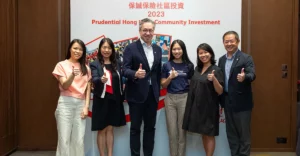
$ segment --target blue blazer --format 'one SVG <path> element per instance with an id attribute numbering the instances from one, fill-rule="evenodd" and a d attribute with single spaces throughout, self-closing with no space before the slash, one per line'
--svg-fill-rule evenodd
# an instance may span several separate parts
<path id="1" fill-rule="evenodd" d="M 104 83 L 101 82 L 101 78 L 103 75 L 104 74 L 103 67 L 100 63 L 98 59 L 97 59 L 91 63 L 90 64 L 91 72 L 92 76 L 92 80 L 94 87 L 93 94 L 99 97 L 100 98 L 104 89 Z M 123 96 L 123 91 L 122 86 L 123 86 L 121 70 L 121 66 L 118 62 L 117 64 L 117 71 L 119 72 L 120 76 L 119 78 L 120 82 L 121 93 Z"/>
<path id="2" fill-rule="evenodd" d="M 229 109 L 235 112 L 243 111 L 252 110 L 253 106 L 253 102 L 252 91 L 251 82 L 255 80 L 256 76 L 255 74 L 255 70 L 253 60 L 251 56 L 242 52 L 238 50 L 233 61 L 230 71 L 228 82 L 228 94 L 224 91 L 222 95 L 221 96 L 221 106 Z M 224 74 L 224 84 L 225 82 L 225 76 L 226 74 L 225 69 L 226 57 L 224 54 L 219 60 L 218 65 L 221 69 Z M 245 80 L 242 82 L 238 82 L 237 79 L 237 75 L 241 72 L 242 68 L 244 68 L 245 76 Z M 228 96 L 228 101 L 225 101 L 225 96 Z"/>
<path id="3" fill-rule="evenodd" d="M 123 54 L 123 74 L 127 79 L 125 87 L 125 99 L 130 103 L 142 103 L 146 101 L 148 95 L 149 89 L 149 80 L 150 78 L 154 95 L 157 102 L 159 101 L 160 85 L 161 71 L 161 67 L 162 49 L 158 46 L 154 44 L 152 45 L 154 56 L 154 60 L 152 68 L 150 68 L 140 39 L 134 42 L 127 46 Z M 139 68 L 140 62 L 143 68 L 146 72 L 145 78 L 141 79 L 135 79 L 135 73 Z"/>

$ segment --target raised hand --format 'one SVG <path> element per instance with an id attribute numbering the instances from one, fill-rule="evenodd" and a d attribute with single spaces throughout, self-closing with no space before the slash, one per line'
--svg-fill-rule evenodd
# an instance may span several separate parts
<path id="1" fill-rule="evenodd" d="M 242 68 L 241 73 L 238 74 L 237 77 L 238 82 L 243 82 L 245 78 L 245 75 L 244 68 Z"/>
<path id="2" fill-rule="evenodd" d="M 207 79 L 210 81 L 214 81 L 215 79 L 215 75 L 214 74 L 215 70 L 214 70 L 211 72 L 212 73 L 207 75 Z"/>
<path id="3" fill-rule="evenodd" d="M 80 70 L 76 68 L 75 69 L 73 65 L 72 68 L 72 73 L 75 77 L 76 76 L 80 74 Z"/>
<path id="4" fill-rule="evenodd" d="M 145 70 L 142 69 L 142 64 L 140 64 L 139 69 L 136 71 L 135 76 L 135 77 L 140 79 L 144 78 L 146 74 Z"/>
<path id="5" fill-rule="evenodd" d="M 172 67 L 172 70 L 169 77 L 172 79 L 176 78 L 178 76 L 178 72 L 173 68 L 175 67 Z"/>
<path id="6" fill-rule="evenodd" d="M 104 73 L 102 77 L 101 76 L 101 81 L 102 83 L 106 83 L 108 80 L 107 76 L 105 75 L 107 75 L 106 72 L 108 71 L 104 70 Z"/>

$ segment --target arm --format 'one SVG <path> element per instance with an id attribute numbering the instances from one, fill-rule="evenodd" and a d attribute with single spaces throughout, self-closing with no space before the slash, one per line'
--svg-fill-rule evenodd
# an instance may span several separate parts
<path id="1" fill-rule="evenodd" d="M 134 80 L 135 80 L 135 76 L 136 72 L 135 70 L 132 70 L 132 63 L 133 57 L 132 52 L 128 46 L 125 49 L 125 50 L 123 54 L 123 68 L 122 73 L 123 71 L 123 76 L 127 78 L 127 79 Z"/>
<path id="2" fill-rule="evenodd" d="M 253 60 L 251 56 L 248 56 L 246 61 L 245 70 L 245 81 L 250 82 L 254 81 L 256 77 L 255 73 L 255 69 Z"/>
<path id="3" fill-rule="evenodd" d="M 222 85 L 221 85 L 216 77 L 215 77 L 213 81 L 213 85 L 215 90 L 218 94 L 219 95 L 221 95 L 223 93 L 223 89 Z"/>
<path id="4" fill-rule="evenodd" d="M 91 82 L 88 82 L 87 87 L 85 92 L 86 94 L 85 107 L 88 108 L 89 108 L 90 101 L 91 91 Z"/>
<path id="5" fill-rule="evenodd" d="M 90 95 L 91 91 L 90 84 L 92 83 L 88 82 L 87 85 L 85 92 L 86 95 L 85 100 L 85 104 L 81 113 L 81 118 L 83 119 L 88 115 L 90 100 Z"/>
<path id="6" fill-rule="evenodd" d="M 59 75 L 58 80 L 61 85 L 63 89 L 67 90 L 71 85 L 75 77 L 75 74 L 73 73 L 71 74 L 70 74 L 68 78 L 67 78 L 60 76 Z"/>
<path id="7" fill-rule="evenodd" d="M 170 76 L 171 76 L 171 75 L 167 78 L 162 78 L 161 81 L 161 85 L 163 88 L 167 88 L 170 83 L 172 79 Z"/>
<path id="8" fill-rule="evenodd" d="M 96 87 L 100 85 L 104 85 L 101 81 L 101 76 L 99 72 L 98 73 L 98 68 L 96 64 L 94 62 L 90 64 L 92 78 L 92 82 L 94 85 L 94 87 Z"/>

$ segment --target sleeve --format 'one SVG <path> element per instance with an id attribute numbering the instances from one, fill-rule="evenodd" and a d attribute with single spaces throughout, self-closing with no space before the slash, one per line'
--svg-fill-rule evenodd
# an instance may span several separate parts
<path id="1" fill-rule="evenodd" d="M 64 69 L 62 63 L 57 63 L 52 73 L 57 80 L 59 77 L 65 77 L 66 78 L 67 77 Z"/>
<path id="2" fill-rule="evenodd" d="M 245 71 L 245 79 L 247 82 L 251 82 L 255 80 L 256 78 L 255 72 L 255 68 L 253 60 L 251 56 L 248 56 L 247 59 L 244 71 Z"/>
<path id="3" fill-rule="evenodd" d="M 168 78 L 169 74 L 169 69 L 168 71 L 167 64 L 169 62 L 167 62 L 163 64 L 162 69 L 161 78 Z"/>
<path id="4" fill-rule="evenodd" d="M 189 67 L 188 75 L 188 79 L 191 79 L 194 74 L 195 68 L 194 70 L 194 65 L 195 64 L 191 63 L 187 66 Z"/>
<path id="5" fill-rule="evenodd" d="M 215 71 L 215 76 L 216 78 L 223 87 L 224 87 L 224 75 L 220 68 L 217 68 Z"/>
<path id="6" fill-rule="evenodd" d="M 158 89 L 159 87 L 158 93 L 159 91 L 161 86 L 160 85 L 160 81 L 162 73 L 162 57 L 160 57 L 158 68 L 157 80 L 157 84 L 159 84 L 159 86 Z M 162 56 L 162 52 L 161 50 L 160 56 Z"/>
<path id="7" fill-rule="evenodd" d="M 89 66 L 87 66 L 87 73 L 88 81 L 90 81 L 92 77 L 91 74 L 91 70 Z"/>
<path id="8" fill-rule="evenodd" d="M 91 71 L 91 75 L 92 79 L 91 77 L 94 87 L 96 87 L 100 85 L 105 85 L 101 82 L 100 78 L 101 80 L 100 76 L 100 72 L 99 74 L 97 66 L 94 62 L 90 64 Z"/>
<path id="9" fill-rule="evenodd" d="M 133 80 L 135 79 L 135 75 L 136 71 L 134 70 L 132 70 L 132 62 L 133 58 L 132 53 L 129 47 L 127 46 L 125 49 L 124 53 L 123 54 L 123 70 L 122 70 L 124 77 L 127 77 L 125 78 Z"/>

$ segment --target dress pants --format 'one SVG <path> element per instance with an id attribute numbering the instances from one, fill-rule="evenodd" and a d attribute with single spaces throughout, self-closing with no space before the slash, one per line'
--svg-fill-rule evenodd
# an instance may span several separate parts
<path id="1" fill-rule="evenodd" d="M 86 121 L 85 119 L 81 119 L 81 115 L 80 115 L 83 109 L 85 102 L 85 100 L 72 97 L 64 96 L 60 96 L 59 98 L 57 107 L 55 112 L 55 116 L 57 124 L 58 138 L 58 143 L 57 147 L 56 156 L 83 156 L 85 155 L 84 150 L 84 140 Z"/>
<path id="2" fill-rule="evenodd" d="M 182 129 L 183 119 L 185 111 L 186 104 L 187 98 L 188 93 L 176 94 L 167 93 L 167 94 L 164 101 L 165 101 L 166 118 L 168 134 L 169 138 L 170 154 L 172 156 L 185 156 L 186 154 L 186 131 Z"/>
<path id="3" fill-rule="evenodd" d="M 140 150 L 141 142 L 140 144 L 141 127 L 142 121 L 144 122 L 143 139 L 143 150 L 144 156 L 152 156 L 153 151 L 154 147 L 154 140 L 155 132 L 156 116 L 157 112 L 158 102 L 156 102 L 153 92 L 152 86 L 150 86 L 148 96 L 145 102 L 143 103 L 130 103 L 129 101 L 129 109 L 131 122 L 130 131 L 130 141 L 131 155 L 134 156 L 140 156 Z"/>

